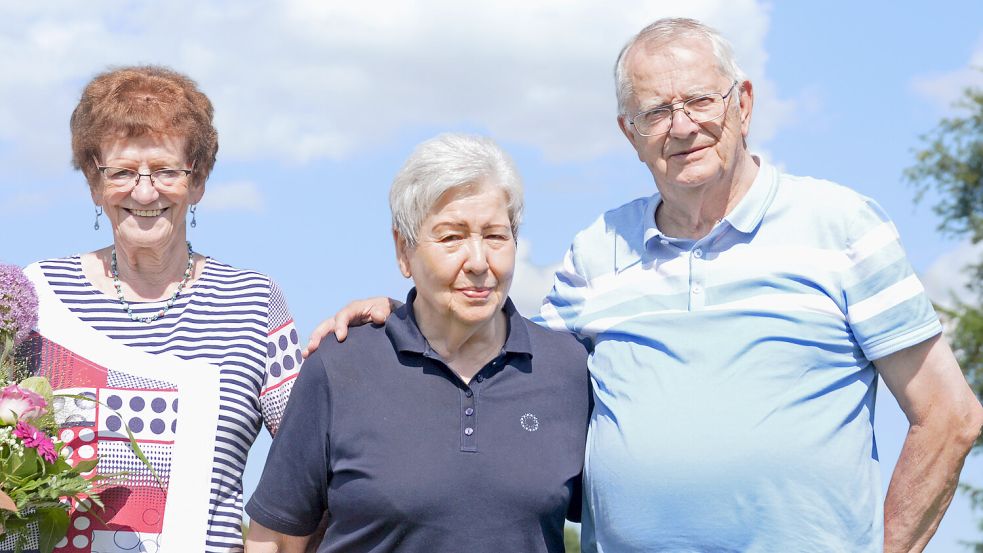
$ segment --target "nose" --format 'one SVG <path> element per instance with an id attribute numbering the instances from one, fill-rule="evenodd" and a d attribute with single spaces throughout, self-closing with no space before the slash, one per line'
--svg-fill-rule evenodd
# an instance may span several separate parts
<path id="1" fill-rule="evenodd" d="M 488 270 L 488 265 L 484 240 L 482 236 L 476 236 L 467 241 L 467 257 L 463 268 L 466 272 L 474 274 L 482 274 Z"/>
<path id="2" fill-rule="evenodd" d="M 691 135 L 699 131 L 700 127 L 695 123 L 692 120 L 686 112 L 684 107 L 680 106 L 679 108 L 674 108 L 671 117 L 671 124 L 669 132 L 670 135 L 677 138 L 683 138 Z"/>
<path id="3" fill-rule="evenodd" d="M 148 204 L 158 200 L 159 194 L 156 188 L 153 184 L 150 177 L 142 174 L 137 177 L 138 180 L 131 191 L 131 197 L 136 201 L 143 204 Z"/>

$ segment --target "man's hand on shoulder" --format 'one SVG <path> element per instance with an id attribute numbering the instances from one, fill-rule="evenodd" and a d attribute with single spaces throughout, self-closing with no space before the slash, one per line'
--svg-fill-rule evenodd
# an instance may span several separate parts
<path id="1" fill-rule="evenodd" d="M 386 319 L 396 308 L 398 303 L 394 300 L 382 296 L 352 301 L 333 316 L 323 321 L 315 328 L 303 353 L 305 359 L 317 349 L 322 339 L 333 333 L 338 342 L 343 342 L 347 337 L 349 327 L 359 326 L 369 323 L 384 324 Z"/>

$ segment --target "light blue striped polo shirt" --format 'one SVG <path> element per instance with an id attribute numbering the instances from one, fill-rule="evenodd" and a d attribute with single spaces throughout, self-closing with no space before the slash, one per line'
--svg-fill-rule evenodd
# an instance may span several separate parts
<path id="1" fill-rule="evenodd" d="M 881 551 L 883 539 L 881 485 L 872 425 L 877 380 L 872 361 L 941 333 L 940 322 L 907 260 L 893 224 L 875 202 L 832 182 L 781 174 L 763 162 L 747 196 L 703 239 L 681 240 L 662 235 L 654 223 L 659 194 L 610 210 L 575 238 L 540 315 L 547 326 L 575 333 L 591 344 L 590 369 L 597 401 L 589 429 L 585 470 L 585 544 L 605 553 L 738 551 L 742 552 Z"/>

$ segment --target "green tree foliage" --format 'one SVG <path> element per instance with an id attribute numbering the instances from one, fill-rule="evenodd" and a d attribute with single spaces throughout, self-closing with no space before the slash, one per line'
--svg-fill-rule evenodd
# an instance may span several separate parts
<path id="1" fill-rule="evenodd" d="M 942 218 L 938 229 L 949 236 L 968 237 L 974 245 L 983 241 L 983 89 L 967 89 L 956 105 L 959 116 L 942 119 L 937 127 L 922 137 L 925 148 L 916 152 L 916 163 L 905 171 L 905 178 L 917 187 L 920 198 L 928 189 L 937 192 L 938 199 L 932 209 Z M 944 315 L 956 323 L 949 337 L 969 382 L 978 396 L 983 397 L 983 258 L 966 268 L 970 273 L 968 287 L 973 299 L 969 302 L 959 302 L 951 309 L 943 310 Z M 983 444 L 983 440 L 976 443 L 977 451 Z"/>
<path id="2" fill-rule="evenodd" d="M 564 528 L 564 544 L 566 553 L 581 553 L 580 542 L 580 535 L 578 531 L 572 527 L 568 526 Z"/>
<path id="3" fill-rule="evenodd" d="M 916 163 L 905 171 L 905 178 L 917 187 L 920 199 L 928 190 L 936 191 L 938 198 L 932 209 L 942 218 L 938 229 L 949 236 L 968 237 L 973 244 L 983 243 L 983 89 L 967 89 L 956 105 L 958 116 L 942 119 L 934 129 L 922 137 L 924 148 L 915 153 Z M 953 270 L 969 270 L 970 302 L 959 301 L 950 309 L 939 309 L 949 321 L 949 339 L 970 385 L 978 397 L 983 401 L 983 258 L 965 268 L 954 267 Z M 983 510 L 983 488 L 975 488 L 963 482 L 960 487 L 967 494 L 975 510 Z M 965 544 L 977 553 L 983 553 L 983 541 Z M 974 455 L 983 451 L 983 436 L 974 446 Z M 983 535 L 983 519 L 978 526 Z"/>

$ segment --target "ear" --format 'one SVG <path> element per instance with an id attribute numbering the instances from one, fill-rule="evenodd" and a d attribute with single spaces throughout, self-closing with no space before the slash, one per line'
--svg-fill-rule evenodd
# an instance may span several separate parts
<path id="1" fill-rule="evenodd" d="M 205 189 L 205 183 L 196 183 L 191 185 L 189 192 L 189 198 L 192 204 L 198 204 L 201 200 L 203 196 Z"/>
<path id="2" fill-rule="evenodd" d="M 633 132 L 633 128 L 626 114 L 619 114 L 617 118 L 618 124 L 620 129 L 636 151 L 639 161 L 643 161 L 639 149 L 638 140 L 643 139 Z"/>
<path id="3" fill-rule="evenodd" d="M 739 106 L 741 117 L 741 123 L 742 135 L 746 138 L 749 132 L 753 107 L 753 87 L 751 81 L 747 79 L 740 83 L 738 89 L 740 101 Z"/>
<path id="4" fill-rule="evenodd" d="M 412 273 L 410 267 L 409 253 L 410 248 L 409 247 L 396 229 L 392 229 L 392 233 L 396 251 L 397 262 L 401 273 L 405 278 L 412 278 Z"/>

